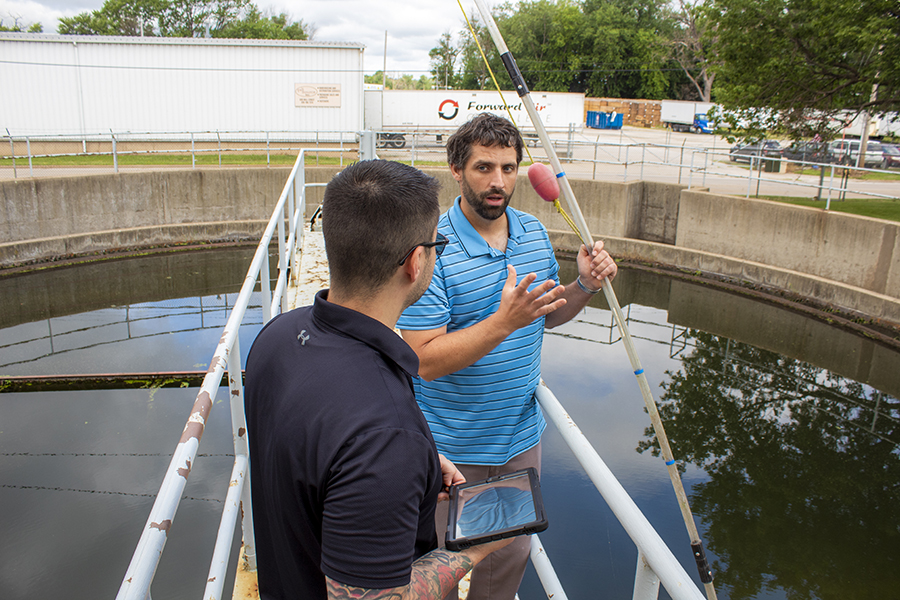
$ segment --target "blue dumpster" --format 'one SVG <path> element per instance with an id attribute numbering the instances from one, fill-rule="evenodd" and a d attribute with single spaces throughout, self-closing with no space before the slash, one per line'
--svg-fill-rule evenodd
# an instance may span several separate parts
<path id="1" fill-rule="evenodd" d="M 600 129 L 621 129 L 623 122 L 623 115 L 614 112 L 609 113 L 598 111 L 587 111 L 586 127 Z"/>

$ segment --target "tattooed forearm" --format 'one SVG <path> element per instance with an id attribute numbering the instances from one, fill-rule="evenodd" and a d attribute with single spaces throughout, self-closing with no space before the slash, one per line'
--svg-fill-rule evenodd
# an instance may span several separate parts
<path id="1" fill-rule="evenodd" d="M 408 588 L 412 598 L 434 598 L 440 600 L 474 567 L 475 561 L 466 554 L 448 551 L 444 549 L 438 549 L 424 556 L 413 564 L 411 579 Z"/>
<path id="2" fill-rule="evenodd" d="M 326 577 L 327 590 L 329 600 L 412 600 L 429 599 L 440 600 L 473 568 L 477 561 L 470 552 L 452 552 L 441 548 L 422 557 L 413 563 L 410 583 L 406 586 L 386 589 L 370 589 L 344 585 Z"/>
<path id="3" fill-rule="evenodd" d="M 405 588 L 373 589 L 350 586 L 339 583 L 330 578 L 326 577 L 326 583 L 328 598 L 330 600 L 364 600 L 378 599 L 393 600 L 400 600 L 404 597 L 402 593 Z"/>

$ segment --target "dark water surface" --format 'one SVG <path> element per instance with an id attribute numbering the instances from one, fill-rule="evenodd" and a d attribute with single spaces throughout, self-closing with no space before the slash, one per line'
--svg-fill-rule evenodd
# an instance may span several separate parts
<path id="1" fill-rule="evenodd" d="M 774 307 L 737 296 L 641 272 L 624 270 L 614 284 L 676 456 L 684 468 L 683 480 L 715 574 L 718 598 L 897 598 L 900 587 L 900 401 L 900 355 L 871 341 Z M 196 394 L 196 389 L 138 390 L 0 394 L 0 532 L 0 598 L 110 598 L 116 593 Z M 245 249 L 122 260 L 0 280 L 0 373 L 20 375 L 205 370 L 253 252 Z M 662 459 L 653 455 L 655 439 L 628 358 L 601 297 L 579 319 L 545 335 L 543 378 L 685 567 L 697 581 L 686 531 Z M 569 598 L 631 598 L 637 551 L 551 424 L 545 434 L 542 486 L 551 526 L 541 537 Z M 201 598 L 231 468 L 232 438 L 225 394 L 220 394 L 207 428 L 152 589 L 155 599 Z M 239 335 L 245 355 L 262 321 L 257 307 Z M 530 600 L 546 597 L 530 568 L 519 597 Z M 562 279 L 575 277 L 564 261 Z"/>

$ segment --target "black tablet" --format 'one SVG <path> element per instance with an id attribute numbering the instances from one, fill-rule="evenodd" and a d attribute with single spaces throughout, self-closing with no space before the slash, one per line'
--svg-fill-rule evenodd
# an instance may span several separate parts
<path id="1" fill-rule="evenodd" d="M 536 533 L 545 530 L 548 526 L 541 495 L 539 479 L 534 467 L 482 480 L 450 487 L 450 505 L 446 544 L 447 549 L 456 551 L 478 544 L 519 535 Z"/>

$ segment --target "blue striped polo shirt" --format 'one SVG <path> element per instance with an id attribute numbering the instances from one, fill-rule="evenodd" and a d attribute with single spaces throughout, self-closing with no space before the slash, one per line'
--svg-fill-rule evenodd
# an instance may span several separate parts
<path id="1" fill-rule="evenodd" d="M 453 461 L 463 464 L 500 465 L 538 443 L 546 424 L 533 393 L 540 380 L 541 350 L 544 321 L 542 317 L 513 333 L 488 354 L 469 367 L 430 382 L 417 377 L 414 381 L 416 398 L 428 422 L 439 451 Z M 558 265 L 545 229 L 535 217 L 509 207 L 505 210 L 509 225 L 509 237 L 505 254 L 491 248 L 465 217 L 458 197 L 449 211 L 441 216 L 437 229 L 451 240 L 437 261 L 430 286 L 420 300 L 404 312 L 397 324 L 398 329 L 427 330 L 446 326 L 448 332 L 466 328 L 497 312 L 509 264 L 515 267 L 518 281 L 531 272 L 538 274 L 533 287 L 549 279 L 558 282 Z"/>

